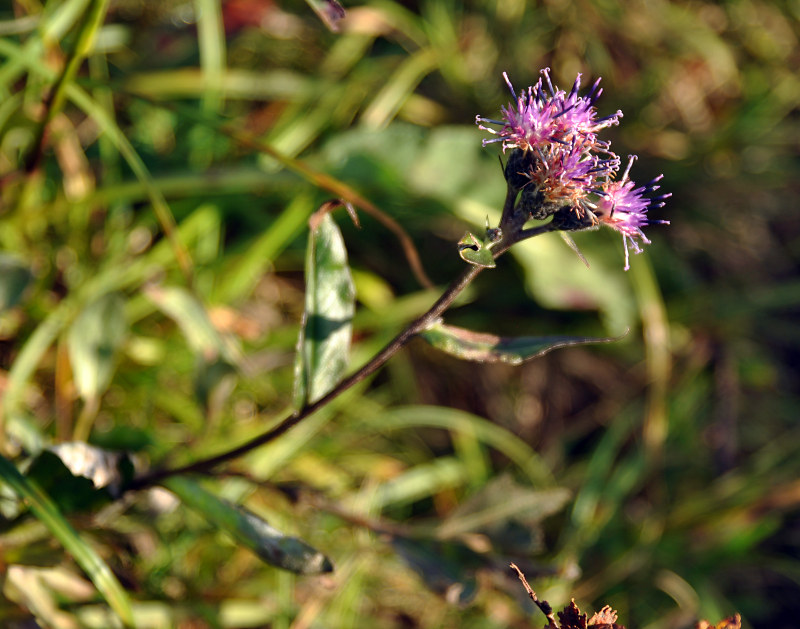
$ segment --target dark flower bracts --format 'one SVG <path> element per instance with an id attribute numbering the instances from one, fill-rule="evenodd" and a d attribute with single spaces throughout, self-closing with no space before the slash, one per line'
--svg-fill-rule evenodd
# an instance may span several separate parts
<path id="1" fill-rule="evenodd" d="M 552 229 L 571 231 L 595 228 L 600 225 L 609 226 L 622 234 L 625 248 L 625 269 L 629 269 L 629 251 L 641 253 L 641 244 L 650 244 L 641 228 L 654 223 L 669 223 L 663 220 L 653 220 L 648 217 L 649 209 L 662 207 L 670 194 L 655 195 L 661 176 L 641 187 L 628 178 L 635 156 L 630 157 L 622 176 L 618 176 L 622 160 L 610 149 L 610 143 L 597 137 L 604 128 L 619 124 L 622 112 L 599 118 L 594 104 L 602 92 L 598 79 L 586 95 L 579 96 L 580 74 L 568 93 L 553 86 L 548 69 L 543 69 L 538 83 L 517 95 L 507 75 L 503 75 L 514 99 L 513 103 L 501 109 L 502 121 L 477 116 L 476 123 L 495 137 L 485 139 L 482 144 L 501 143 L 504 152 L 511 150 L 504 171 L 511 193 L 521 192 L 518 202 L 506 207 L 500 227 L 521 230 L 524 222 L 531 218 L 542 220 L 552 215 Z"/>

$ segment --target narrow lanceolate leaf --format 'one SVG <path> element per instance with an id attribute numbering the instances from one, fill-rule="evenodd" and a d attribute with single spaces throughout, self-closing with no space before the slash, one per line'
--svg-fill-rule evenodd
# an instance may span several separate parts
<path id="1" fill-rule="evenodd" d="M 23 294 L 33 277 L 31 272 L 28 267 L 21 262 L 12 257 L 5 254 L 0 254 L 0 313 L 16 305 L 21 299 Z"/>
<path id="2" fill-rule="evenodd" d="M 117 354 L 125 338 L 128 327 L 125 318 L 125 306 L 123 298 L 117 294 L 107 294 L 88 304 L 73 322 L 68 334 L 68 353 L 75 383 L 78 392 L 84 400 L 95 399 L 105 391 L 109 385 L 116 366 Z"/>
<path id="3" fill-rule="evenodd" d="M 419 334 L 429 343 L 444 352 L 463 359 L 480 362 L 503 362 L 515 365 L 540 356 L 552 350 L 569 346 L 612 342 L 622 337 L 604 338 L 561 336 L 543 336 L 503 337 L 491 334 L 474 332 L 463 328 L 447 325 L 440 321 Z"/>
<path id="4" fill-rule="evenodd" d="M 164 486 L 174 493 L 187 505 L 202 514 L 208 522 L 231 535 L 236 542 L 250 549 L 266 563 L 299 574 L 317 574 L 331 572 L 334 568 L 327 557 L 298 538 L 286 535 L 269 525 L 266 521 L 250 511 L 213 495 L 189 479 L 181 477 L 174 477 L 164 481 Z"/>
<path id="5" fill-rule="evenodd" d="M 355 290 L 347 259 L 345 245 L 340 231 L 329 214 L 317 213 L 311 227 L 307 250 L 305 271 L 306 281 L 305 311 L 298 340 L 295 364 L 295 406 L 299 409 L 320 399 L 336 385 L 346 371 L 351 340 L 352 327 L 351 323 L 355 308 Z"/>
<path id="6" fill-rule="evenodd" d="M 31 511 L 50 531 L 88 576 L 111 607 L 126 626 L 133 627 L 133 617 L 129 598 L 109 567 L 86 541 L 80 537 L 63 516 L 49 496 L 34 482 L 29 480 L 21 474 L 11 462 L 0 455 L 0 478 L 28 504 Z"/>
<path id="7" fill-rule="evenodd" d="M 562 488 L 533 489 L 530 485 L 516 482 L 509 473 L 493 478 L 482 488 L 451 512 L 437 528 L 437 539 L 453 539 L 468 533 L 481 533 L 490 542 L 495 550 L 507 555 L 540 551 L 542 535 L 539 523 L 547 517 L 562 510 L 570 498 L 570 492 Z"/>
<path id="8" fill-rule="evenodd" d="M 163 312 L 177 323 L 190 348 L 198 355 L 210 363 L 221 357 L 231 364 L 236 364 L 238 360 L 237 352 L 216 329 L 204 305 L 185 288 L 172 286 L 150 286 L 145 289 L 145 295 Z"/>
<path id="9" fill-rule="evenodd" d="M 411 537 L 396 536 L 391 541 L 394 550 L 411 568 L 419 574 L 428 588 L 442 596 L 450 603 L 466 605 L 473 600 L 478 591 L 476 572 L 488 563 L 488 559 L 470 548 L 462 541 L 416 539 Z"/>

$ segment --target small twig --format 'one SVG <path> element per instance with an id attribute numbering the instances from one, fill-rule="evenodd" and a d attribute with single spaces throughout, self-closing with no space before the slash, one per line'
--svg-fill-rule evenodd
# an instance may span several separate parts
<path id="1" fill-rule="evenodd" d="M 553 609 L 547 601 L 540 601 L 535 593 L 528 583 L 524 575 L 517 565 L 511 562 L 510 567 L 516 571 L 517 575 L 531 599 L 539 608 L 546 617 L 548 621 L 547 629 L 558 629 L 553 613 Z"/>

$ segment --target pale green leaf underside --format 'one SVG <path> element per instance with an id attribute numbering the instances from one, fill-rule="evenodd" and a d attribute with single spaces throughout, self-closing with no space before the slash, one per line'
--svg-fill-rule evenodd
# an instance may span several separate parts
<path id="1" fill-rule="evenodd" d="M 352 319 L 355 309 L 355 289 L 348 263 L 345 245 L 340 231 L 329 214 L 325 214 L 310 231 L 307 251 L 305 272 L 306 276 L 305 310 L 298 341 L 295 368 L 295 405 L 298 409 L 323 397 L 339 382 L 347 368 L 352 332 Z"/>
<path id="2" fill-rule="evenodd" d="M 93 399 L 105 392 L 111 381 L 116 365 L 117 354 L 125 338 L 128 328 L 125 316 L 125 303 L 121 294 L 109 293 L 90 303 L 82 310 L 69 329 L 68 338 L 68 353 L 76 387 L 83 400 Z"/>
<path id="3" fill-rule="evenodd" d="M 496 264 L 488 242 L 482 242 L 475 236 L 468 231 L 458 244 L 458 251 L 461 258 L 470 264 L 485 268 L 494 268 Z"/>
<path id="4" fill-rule="evenodd" d="M 463 328 L 447 325 L 440 321 L 419 334 L 431 345 L 444 352 L 462 359 L 480 362 L 502 362 L 515 365 L 540 356 L 552 350 L 569 346 L 610 342 L 618 339 L 612 338 L 578 337 L 570 336 L 541 336 L 503 337 L 491 334 L 474 332 Z"/>

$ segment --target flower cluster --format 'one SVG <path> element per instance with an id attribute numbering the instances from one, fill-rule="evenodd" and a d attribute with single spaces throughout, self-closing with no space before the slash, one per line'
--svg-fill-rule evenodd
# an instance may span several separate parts
<path id="1" fill-rule="evenodd" d="M 622 112 L 599 118 L 594 104 L 602 92 L 598 79 L 586 95 L 579 96 L 580 74 L 568 93 L 553 86 L 548 69 L 544 69 L 538 82 L 517 95 L 507 75 L 503 75 L 515 102 L 501 109 L 501 121 L 476 116 L 476 124 L 496 136 L 483 140 L 483 145 L 500 142 L 504 151 L 512 149 L 504 173 L 511 189 L 522 191 L 518 208 L 528 218 L 542 219 L 552 215 L 554 228 L 565 230 L 587 229 L 601 225 L 609 226 L 622 234 L 625 248 L 625 269 L 629 269 L 629 248 L 635 253 L 641 253 L 640 243 L 650 244 L 641 228 L 653 223 L 669 223 L 648 219 L 649 208 L 662 207 L 670 194 L 651 196 L 659 187 L 660 176 L 644 186 L 637 187 L 628 177 L 635 156 L 631 156 L 622 177 L 617 179 L 622 160 L 610 149 L 610 143 L 599 139 L 597 134 L 604 128 L 619 124 Z"/>

